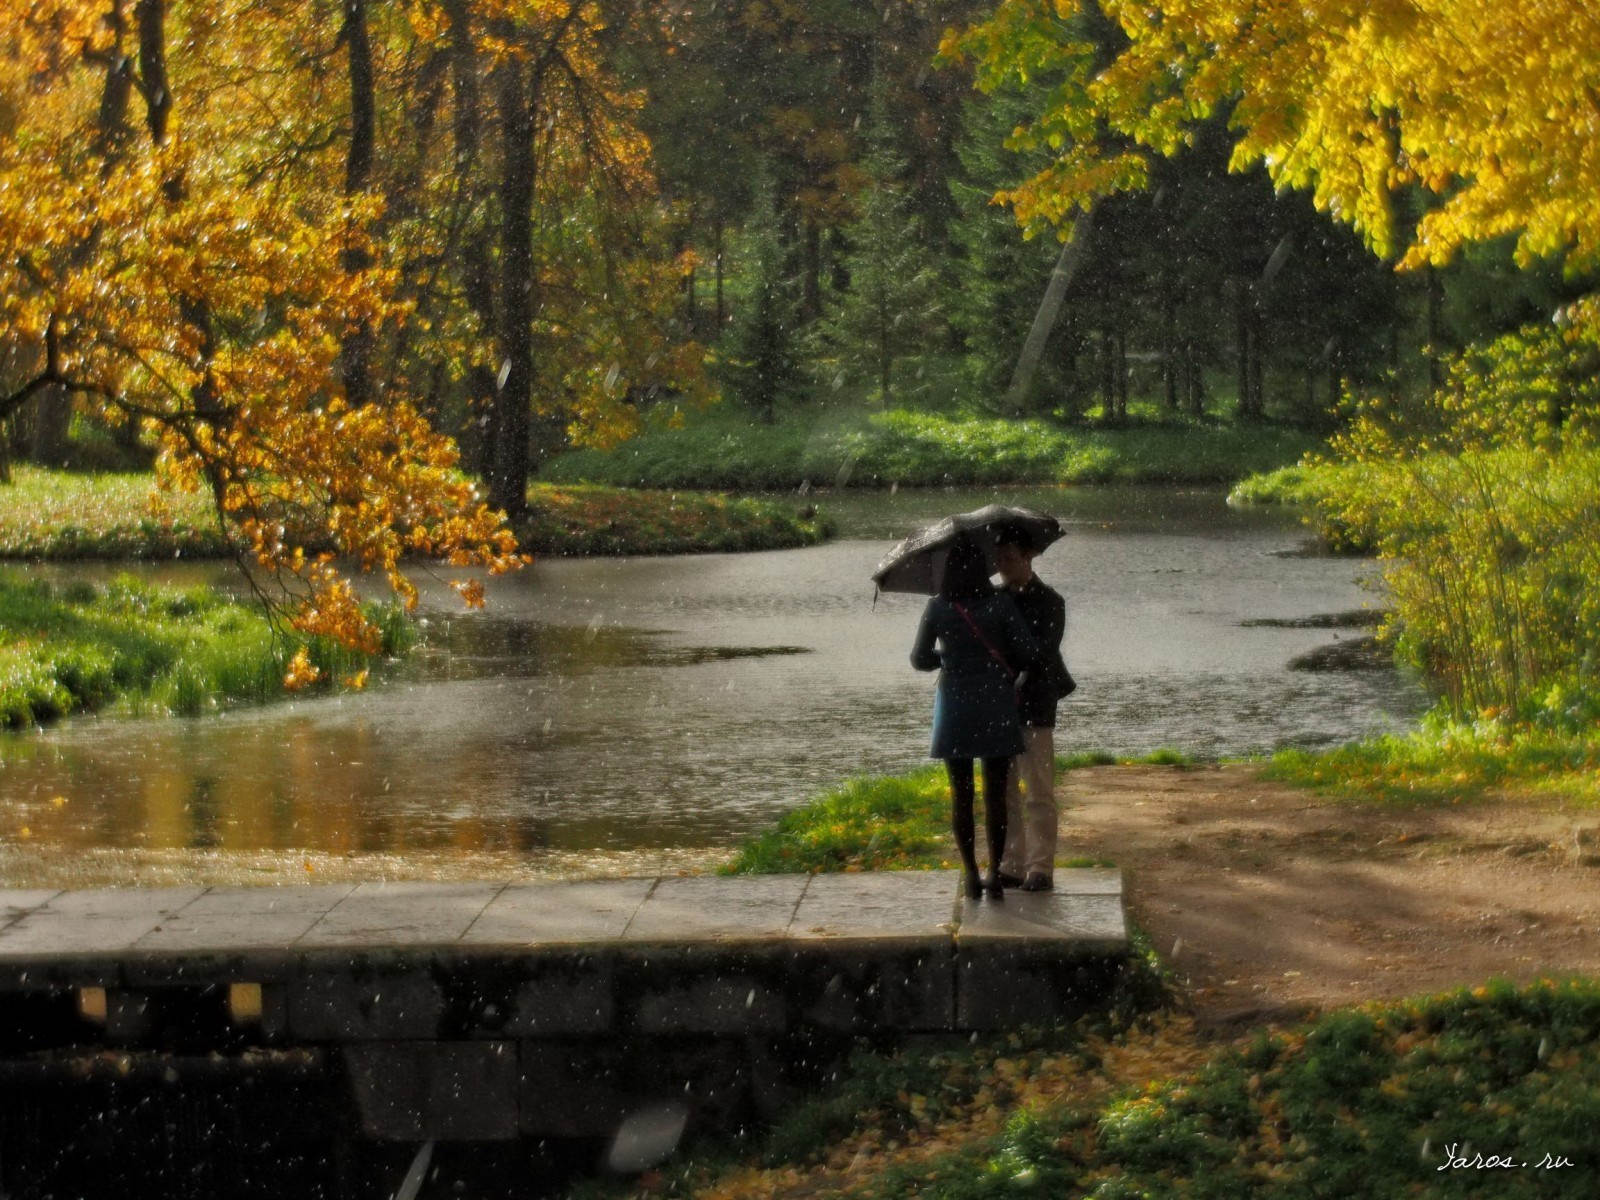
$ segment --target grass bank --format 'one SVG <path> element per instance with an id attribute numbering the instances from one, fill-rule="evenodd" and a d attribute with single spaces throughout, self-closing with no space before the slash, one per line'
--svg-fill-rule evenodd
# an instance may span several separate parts
<path id="1" fill-rule="evenodd" d="M 1491 720 L 1470 725 L 1450 722 L 1435 713 L 1414 734 L 1382 736 L 1323 751 L 1291 749 L 1278 752 L 1266 766 L 1267 777 L 1307 787 L 1331 798 L 1396 805 L 1472 803 L 1502 792 L 1562 799 L 1600 807 L 1600 742 L 1592 734 L 1509 726 Z"/>
<path id="2" fill-rule="evenodd" d="M 39 560 L 216 558 L 229 554 L 209 501 L 204 496 L 163 494 L 152 510 L 153 477 L 149 473 L 84 474 L 17 465 L 12 485 L 0 487 L 0 558 Z M 804 515 L 782 502 L 730 498 L 704 492 L 644 492 L 601 487 L 534 484 L 529 491 L 530 513 L 518 532 L 528 550 L 550 555 L 655 554 L 783 548 L 811 544 L 831 536 L 832 526 L 826 516 Z"/>
<path id="3" fill-rule="evenodd" d="M 1292 463 L 1319 443 L 1315 435 L 1293 428 L 1199 423 L 1139 424 L 1117 429 L 967 415 L 895 410 L 872 414 L 796 414 L 768 427 L 726 412 L 701 415 L 684 428 L 651 431 L 610 451 L 584 450 L 555 457 L 544 466 L 541 477 L 546 482 L 587 482 L 630 487 L 709 487 L 733 490 L 789 490 L 803 486 L 928 486 L 1127 483 L 1231 484 L 1246 476 Z"/>
<path id="4" fill-rule="evenodd" d="M 518 531 L 523 546 L 536 554 L 577 555 L 671 554 L 787 548 L 815 544 L 831 536 L 834 528 L 828 516 L 777 501 L 737 498 L 704 492 L 657 490 L 644 491 L 592 485 L 558 485 L 539 482 L 529 490 L 530 514 Z"/>
<path id="5" fill-rule="evenodd" d="M 1335 1010 L 1300 1028 L 1257 1030 L 1229 1043 L 1207 1041 L 1182 1017 L 1162 1013 L 1119 1028 L 1103 1021 L 1052 1034 L 1026 1031 L 979 1045 L 855 1062 L 844 1084 L 794 1110 L 744 1161 L 685 1158 L 648 1179 L 649 1194 L 720 1198 L 822 1195 L 970 1200 L 1016 1194 L 1131 1200 L 1265 1196 L 1288 1200 L 1333 1196 L 1370 1200 L 1412 1195 L 1527 1200 L 1589 1196 L 1600 1156 L 1591 1132 L 1600 1116 L 1600 984 L 1572 979 L 1518 987 L 1502 982 L 1414 1000 Z M 638 1194 L 639 1188 L 612 1185 L 600 1195 Z"/>
<path id="6" fill-rule="evenodd" d="M 158 588 L 123 576 L 102 587 L 84 583 L 54 585 L 0 570 L 0 725 L 16 728 L 110 707 L 192 714 L 233 701 L 261 701 L 284 694 L 288 661 L 302 648 L 329 683 L 360 685 L 373 660 L 323 639 L 275 638 L 259 608 L 227 599 L 208 588 Z M 410 644 L 412 625 L 394 608 L 373 611 L 383 637 L 383 656 L 399 652 Z"/>
<path id="7" fill-rule="evenodd" d="M 722 874 L 768 874 L 948 868 L 957 865 L 951 832 L 948 785 L 943 764 L 934 763 L 903 776 L 857 777 L 784 815 L 772 829 L 745 842 L 732 861 L 720 868 Z M 1161 751 L 1133 760 L 1094 751 L 1056 758 L 1057 773 L 1089 766 L 1131 762 L 1182 766 L 1190 760 L 1176 751 Z M 1072 866 L 1102 865 L 1089 860 L 1073 860 Z"/>

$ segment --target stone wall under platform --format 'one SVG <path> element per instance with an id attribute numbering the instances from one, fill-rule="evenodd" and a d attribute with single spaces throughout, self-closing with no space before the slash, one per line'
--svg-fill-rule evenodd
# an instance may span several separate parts
<path id="1" fill-rule="evenodd" d="M 391 1142 L 609 1136 L 641 1109 L 669 1105 L 699 1125 L 733 1128 L 776 1115 L 862 1041 L 887 1047 L 906 1035 L 958 1035 L 1069 1021 L 1122 996 L 1134 976 L 1118 871 L 1061 869 L 1053 893 L 1010 893 L 1002 903 L 961 898 L 957 872 L 627 879 L 559 883 L 371 884 L 282 888 L 0 892 L 0 1083 L 59 1087 L 72 1071 L 141 1073 L 155 1079 L 272 1071 L 300 1087 L 320 1078 L 338 1096 L 356 1137 Z"/>

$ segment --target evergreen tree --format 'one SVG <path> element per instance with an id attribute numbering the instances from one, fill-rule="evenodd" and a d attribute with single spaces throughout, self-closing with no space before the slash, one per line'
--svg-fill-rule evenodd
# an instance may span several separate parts
<path id="1" fill-rule="evenodd" d="M 733 313 L 733 324 L 724 342 L 726 353 L 724 376 L 737 395 L 767 423 L 775 421 L 777 404 L 794 392 L 800 378 L 798 347 L 798 286 L 782 231 L 774 181 L 766 174 L 757 181 L 753 207 L 744 232 L 740 269 L 745 295 Z"/>
<path id="2" fill-rule="evenodd" d="M 986 402 L 1004 394 L 1060 250 L 1057 240 L 1045 236 L 1027 240 L 1009 209 L 991 202 L 996 191 L 1036 172 L 1040 165 L 1032 161 L 1036 156 L 1006 150 L 1005 137 L 1027 115 L 1025 101 L 1014 93 L 998 92 L 963 107 L 962 135 L 955 148 L 960 169 L 948 185 L 958 213 L 949 226 L 954 250 L 945 286 L 951 321 L 965 353 L 968 372 Z M 1037 408 L 1039 396 L 1062 394 L 1074 350 L 1069 320 L 1063 319 L 1053 333 L 1025 406 Z"/>
<path id="3" fill-rule="evenodd" d="M 866 183 L 856 197 L 856 217 L 843 228 L 845 247 L 841 265 L 848 284 L 834 311 L 825 315 L 820 324 L 823 343 L 837 355 L 844 373 L 871 381 L 875 402 L 884 407 L 897 390 L 893 369 L 897 362 L 927 345 L 937 326 L 937 277 L 927 239 L 904 184 L 905 162 L 895 151 L 884 87 L 875 83 L 865 141 L 867 148 L 860 165 Z"/>

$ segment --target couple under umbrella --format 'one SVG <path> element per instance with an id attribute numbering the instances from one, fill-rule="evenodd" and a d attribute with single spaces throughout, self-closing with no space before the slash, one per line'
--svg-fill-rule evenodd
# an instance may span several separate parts
<path id="1" fill-rule="evenodd" d="M 881 590 L 930 594 L 910 657 L 917 670 L 939 670 L 930 755 L 945 761 L 952 794 L 952 821 L 968 897 L 1001 900 L 1008 885 L 1035 892 L 1051 890 L 1058 820 L 1054 792 L 1054 728 L 1057 702 L 1075 688 L 1059 651 L 1066 624 L 1065 601 L 1032 571 L 1034 557 L 1062 534 L 1058 520 L 1026 509 L 994 505 L 949 518 L 899 544 L 872 576 Z M 982 762 L 989 871 L 981 881 L 976 856 L 974 762 Z M 1005 586 L 996 589 L 989 580 L 998 571 Z"/>

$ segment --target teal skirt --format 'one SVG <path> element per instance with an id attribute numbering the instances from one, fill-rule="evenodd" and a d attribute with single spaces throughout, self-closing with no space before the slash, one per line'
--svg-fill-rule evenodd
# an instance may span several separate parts
<path id="1" fill-rule="evenodd" d="M 999 672 L 986 671 L 981 674 L 953 676 L 941 671 L 935 697 L 932 738 L 930 757 L 942 759 L 961 758 L 969 759 L 1011 757 L 1024 752 L 1024 740 L 1013 687 L 1009 679 Z"/>

